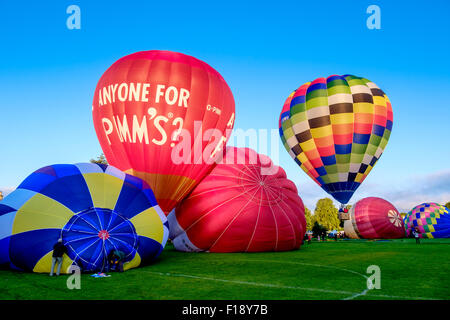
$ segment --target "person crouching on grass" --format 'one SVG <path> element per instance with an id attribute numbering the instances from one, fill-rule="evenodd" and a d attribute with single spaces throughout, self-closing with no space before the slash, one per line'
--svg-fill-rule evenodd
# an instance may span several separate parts
<path id="1" fill-rule="evenodd" d="M 109 269 L 112 271 L 116 271 L 123 272 L 123 261 L 125 257 L 125 255 L 122 251 L 118 250 L 113 250 L 115 251 L 111 251 L 108 258 L 109 262 Z"/>
<path id="2" fill-rule="evenodd" d="M 60 274 L 61 267 L 63 262 L 63 256 L 67 251 L 66 247 L 63 245 L 62 240 L 60 237 L 57 242 L 53 247 L 52 262 L 50 276 L 54 276 L 53 275 L 55 264 L 57 264 L 57 270 L 56 275 L 59 276 Z"/>

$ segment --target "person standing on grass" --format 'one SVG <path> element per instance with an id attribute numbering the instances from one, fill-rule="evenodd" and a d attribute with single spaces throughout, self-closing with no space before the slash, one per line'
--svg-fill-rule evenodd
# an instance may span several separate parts
<path id="1" fill-rule="evenodd" d="M 413 230 L 413 234 L 416 240 L 416 244 L 420 244 L 419 231 L 417 227 L 414 229 Z"/>
<path id="2" fill-rule="evenodd" d="M 57 270 L 56 275 L 59 276 L 63 260 L 63 254 L 67 252 L 67 248 L 63 245 L 62 240 L 60 237 L 57 242 L 53 247 L 52 263 L 51 268 L 50 276 L 54 276 L 53 275 L 55 264 L 57 264 Z"/>
<path id="3" fill-rule="evenodd" d="M 308 238 L 308 236 L 306 232 L 304 236 L 305 237 L 303 237 L 301 245 L 303 245 Z"/>

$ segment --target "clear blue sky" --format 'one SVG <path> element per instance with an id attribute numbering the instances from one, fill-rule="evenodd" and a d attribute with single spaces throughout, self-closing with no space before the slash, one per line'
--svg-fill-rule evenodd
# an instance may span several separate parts
<path id="1" fill-rule="evenodd" d="M 28 174 L 47 164 L 85 162 L 101 153 L 92 122 L 91 107 L 94 89 L 102 73 L 120 57 L 141 50 L 161 49 L 182 52 L 203 60 L 219 71 L 232 89 L 236 103 L 236 129 L 277 129 L 280 110 L 287 95 L 301 84 L 319 77 L 334 74 L 355 74 L 372 80 L 387 93 L 393 105 L 394 125 L 390 141 L 381 159 L 351 200 L 371 195 L 385 197 L 403 210 L 424 201 L 450 201 L 450 96 L 450 23 L 450 2 L 446 1 L 279 1 L 172 1 L 167 3 L 160 1 L 48 1 L 44 3 L 2 0 L 0 4 L 0 111 L 1 146 L 0 151 L 0 191 L 16 187 Z M 280 144 L 279 162 L 286 170 L 288 175 L 299 187 L 300 194 L 309 207 L 327 194 L 311 182 L 305 173 L 298 168 Z M 81 8 L 81 30 L 69 30 L 66 26 L 66 8 L 73 3 Z M 369 30 L 366 25 L 368 5 L 377 4 L 381 10 L 381 30 Z"/>

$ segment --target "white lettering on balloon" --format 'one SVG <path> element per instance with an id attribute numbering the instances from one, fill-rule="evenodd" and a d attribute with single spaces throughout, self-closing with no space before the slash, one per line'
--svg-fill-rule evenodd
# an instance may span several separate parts
<path id="1" fill-rule="evenodd" d="M 193 132 L 183 128 L 184 118 L 158 114 L 157 109 L 152 107 L 147 110 L 147 114 L 141 117 L 134 115 L 113 116 L 112 118 L 102 118 L 103 130 L 110 145 L 112 140 L 117 138 L 123 143 L 129 143 L 154 144 L 158 146 L 171 146 L 171 160 L 174 165 L 185 164 L 195 164 L 234 163 L 235 159 L 232 154 L 233 149 L 227 151 L 227 157 L 223 158 L 225 146 L 227 142 L 232 145 L 258 150 L 263 154 L 270 154 L 270 157 L 250 154 L 248 158 L 237 158 L 238 164 L 261 164 L 261 175 L 272 175 L 278 172 L 277 162 L 279 158 L 278 153 L 279 147 L 278 130 L 274 129 L 270 130 L 270 135 L 262 129 L 257 130 L 253 129 L 243 130 L 238 128 L 233 131 L 234 119 L 234 113 L 230 117 L 227 127 L 224 132 L 216 128 L 211 128 L 203 131 L 203 121 L 194 121 Z M 151 137 L 149 133 L 152 128 L 156 129 Z"/>
<path id="2" fill-rule="evenodd" d="M 123 102 L 127 101 L 132 102 L 149 102 L 150 91 L 151 87 L 151 83 L 128 83 L 124 82 L 119 84 L 112 84 L 102 87 L 98 91 L 98 106 L 102 106 L 112 104 L 118 101 Z M 190 95 L 189 90 L 182 88 L 178 88 L 174 86 L 169 86 L 167 89 L 166 86 L 161 84 L 157 84 L 153 100 L 156 104 L 164 102 L 167 105 L 188 108 L 188 102 Z M 220 110 L 215 108 L 212 111 L 220 115 Z"/>
<path id="3" fill-rule="evenodd" d="M 131 119 L 125 114 L 123 116 L 115 115 L 111 118 L 105 117 L 101 119 L 105 135 L 110 146 L 111 144 L 111 138 L 114 133 L 118 136 L 120 142 L 135 143 L 143 143 L 150 144 L 149 129 L 150 124 L 156 129 L 159 134 L 159 136 L 152 137 L 151 142 L 160 146 L 166 144 L 170 135 L 171 139 L 171 143 L 170 146 L 173 147 L 178 139 L 182 129 L 183 129 L 184 120 L 180 117 L 173 117 L 173 114 L 165 115 L 158 115 L 156 108 L 149 108 L 147 112 L 148 116 L 144 114 L 141 118 L 134 114 Z M 169 135 L 166 131 L 165 124 L 169 123 L 173 128 Z"/>

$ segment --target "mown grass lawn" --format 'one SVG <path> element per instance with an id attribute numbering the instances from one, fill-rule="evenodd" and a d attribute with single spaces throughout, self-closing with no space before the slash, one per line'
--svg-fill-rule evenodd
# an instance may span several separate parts
<path id="1" fill-rule="evenodd" d="M 278 300 L 293 299 L 297 300 L 314 299 L 449 299 L 450 289 L 450 239 L 427 239 L 417 246 L 412 238 L 392 241 L 356 241 L 350 240 L 318 242 L 303 245 L 301 249 L 296 251 L 272 253 L 239 253 L 233 254 L 187 253 L 177 252 L 169 243 L 155 264 L 121 273 L 112 273 L 110 278 L 93 278 L 88 273 L 81 276 L 81 290 L 69 290 L 65 284 L 69 276 L 50 277 L 46 274 L 23 273 L 0 269 L 0 299 L 5 300 L 28 299 L 134 299 L 187 299 L 194 300 L 211 299 L 216 300 L 253 299 Z M 371 265 L 378 265 L 381 271 L 381 290 L 367 290 L 367 268 Z"/>

